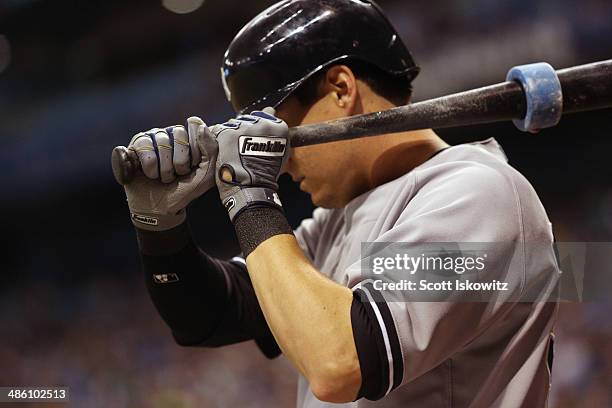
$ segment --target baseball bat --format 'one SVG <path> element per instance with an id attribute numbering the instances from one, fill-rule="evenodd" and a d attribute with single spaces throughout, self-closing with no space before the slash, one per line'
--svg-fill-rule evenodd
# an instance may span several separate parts
<path id="1" fill-rule="evenodd" d="M 524 118 L 527 110 L 526 94 L 519 82 L 509 81 L 493 85 L 411 104 L 384 111 L 359 115 L 317 124 L 300 126 L 289 129 L 290 146 L 297 147 L 386 134 L 433 128 L 446 128 L 499 122 Z M 612 107 L 612 59 L 556 71 L 562 90 L 563 102 L 562 114 L 566 114 Z M 129 183 L 133 178 L 139 167 L 139 162 L 134 152 L 120 146 L 115 148 L 112 155 L 112 165 L 115 178 L 122 185 Z"/>

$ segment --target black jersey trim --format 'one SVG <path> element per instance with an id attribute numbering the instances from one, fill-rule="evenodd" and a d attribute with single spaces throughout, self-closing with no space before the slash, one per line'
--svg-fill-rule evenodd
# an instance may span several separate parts
<path id="1" fill-rule="evenodd" d="M 393 379 L 392 384 L 388 389 L 387 394 L 397 388 L 401 383 L 403 379 L 403 373 L 404 367 L 401 347 L 396 327 L 388 304 L 380 291 L 375 290 L 372 282 L 363 283 L 363 288 L 370 292 L 379 311 L 382 317 L 388 340 L 391 351 L 391 359 L 393 366 Z"/>
<path id="2" fill-rule="evenodd" d="M 372 283 L 366 282 L 354 290 L 354 296 L 351 311 L 351 316 L 354 338 L 361 368 L 362 382 L 358 398 L 364 397 L 370 400 L 378 400 L 392 391 L 401 384 L 403 377 L 403 360 L 397 331 L 389 307 L 380 293 L 374 289 Z"/>
<path id="3" fill-rule="evenodd" d="M 358 399 L 365 397 L 370 400 L 377 400 L 384 397 L 389 386 L 389 369 L 388 358 L 382 331 L 376 319 L 374 311 L 366 293 L 360 289 L 353 291 L 353 301 L 351 307 L 351 321 L 354 339 L 360 365 L 361 379 L 361 386 L 357 398 Z"/>

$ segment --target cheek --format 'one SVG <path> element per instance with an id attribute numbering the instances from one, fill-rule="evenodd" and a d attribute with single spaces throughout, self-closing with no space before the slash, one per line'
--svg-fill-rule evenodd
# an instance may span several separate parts
<path id="1" fill-rule="evenodd" d="M 341 142 L 332 143 L 316 145 L 295 149 L 296 173 L 309 178 L 311 187 L 316 188 L 323 187 L 323 185 L 333 188 L 342 189 L 346 188 L 347 183 L 351 184 L 354 179 L 357 164 L 347 150 L 349 148 Z"/>
<path id="2" fill-rule="evenodd" d="M 313 180 L 321 180 L 329 171 L 329 159 L 326 154 L 326 152 L 322 145 L 317 146 L 312 146 L 296 149 L 293 158 L 301 174 Z"/>

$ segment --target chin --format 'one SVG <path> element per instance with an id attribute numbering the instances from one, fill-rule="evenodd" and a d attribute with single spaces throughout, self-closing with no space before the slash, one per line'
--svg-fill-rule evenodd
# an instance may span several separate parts
<path id="1" fill-rule="evenodd" d="M 315 193 L 311 193 L 311 201 L 315 206 L 327 209 L 335 209 L 342 208 L 344 205 L 338 197 L 332 194 L 325 194 L 320 191 Z"/>
<path id="2" fill-rule="evenodd" d="M 326 204 L 326 200 L 322 199 L 321 195 L 317 193 L 309 193 L 310 195 L 311 203 L 312 201 L 313 205 L 317 207 L 328 208 L 330 208 L 325 205 Z"/>

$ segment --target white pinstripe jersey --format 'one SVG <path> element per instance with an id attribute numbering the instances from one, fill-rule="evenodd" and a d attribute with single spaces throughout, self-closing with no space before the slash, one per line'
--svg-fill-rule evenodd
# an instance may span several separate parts
<path id="1" fill-rule="evenodd" d="M 521 272 L 516 277 L 519 290 L 536 287 L 538 302 L 524 303 L 495 302 L 479 303 L 389 302 L 385 308 L 376 309 L 378 322 L 387 346 L 389 394 L 378 401 L 361 400 L 342 406 L 353 407 L 546 407 L 550 383 L 550 371 L 547 362 L 557 302 L 547 302 L 556 283 L 554 252 L 532 256 L 522 256 Z M 526 179 L 509 165 L 501 148 L 493 138 L 482 142 L 451 147 L 399 178 L 378 187 L 354 199 L 344 209 L 315 209 L 312 218 L 304 221 L 295 233 L 302 248 L 315 266 L 330 279 L 351 288 L 358 287 L 361 279 L 360 256 L 362 242 L 508 242 L 525 244 L 531 242 L 553 242 L 552 227 L 537 194 Z M 304 378 L 299 379 L 297 407 L 304 408 L 336 407 L 341 405 L 324 403 L 315 398 Z M 399 345 L 399 350 L 389 346 L 394 338 Z"/>

